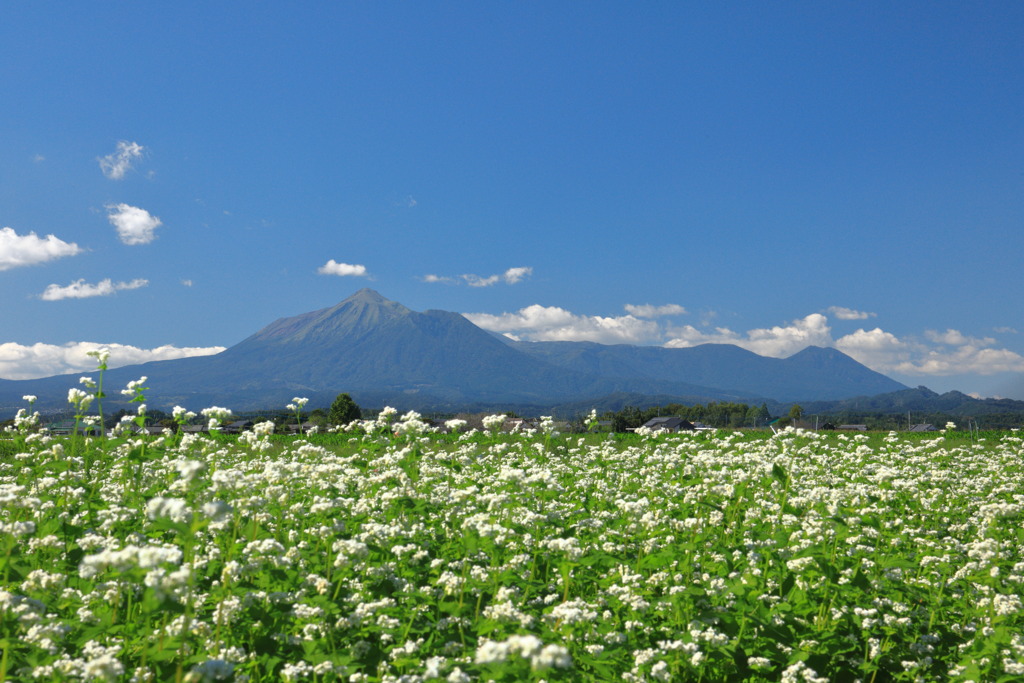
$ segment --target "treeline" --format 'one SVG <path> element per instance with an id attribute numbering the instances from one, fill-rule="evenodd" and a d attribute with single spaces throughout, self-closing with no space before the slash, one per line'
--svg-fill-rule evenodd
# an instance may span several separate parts
<path id="1" fill-rule="evenodd" d="M 949 422 L 956 424 L 958 429 L 1003 430 L 1024 427 L 1024 413 L 998 413 L 967 416 L 943 412 L 937 412 L 887 413 L 869 413 L 853 411 L 845 411 L 831 414 L 804 415 L 804 422 L 824 424 L 827 422 L 835 425 L 852 424 L 865 424 L 869 430 L 903 431 L 914 425 L 929 424 L 941 429 Z"/>
<path id="2" fill-rule="evenodd" d="M 637 428 L 653 418 L 675 416 L 680 417 L 691 422 L 700 422 L 710 427 L 723 428 L 737 428 L 766 427 L 773 419 L 766 404 L 755 406 L 742 403 L 724 402 L 711 402 L 707 404 L 686 405 L 674 403 L 642 409 L 636 407 L 628 406 L 618 411 L 610 411 L 600 416 L 602 420 L 611 422 L 611 429 L 617 433 Z"/>

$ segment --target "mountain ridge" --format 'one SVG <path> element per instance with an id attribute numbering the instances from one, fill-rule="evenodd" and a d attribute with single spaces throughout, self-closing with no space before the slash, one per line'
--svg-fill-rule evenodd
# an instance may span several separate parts
<path id="1" fill-rule="evenodd" d="M 835 400 L 907 387 L 867 368 L 837 350 L 809 347 L 786 359 L 766 358 L 732 345 L 705 345 L 684 349 L 622 345 L 608 346 L 586 342 L 514 342 L 483 330 L 458 313 L 433 309 L 418 313 L 366 287 L 333 306 L 277 319 L 217 355 L 151 362 L 106 371 L 105 387 L 113 387 L 147 375 L 147 402 L 156 409 L 182 405 L 196 411 L 213 403 L 238 409 L 276 409 L 299 394 L 310 397 L 312 406 L 329 404 L 336 394 L 346 391 L 359 401 L 360 394 L 401 407 L 455 411 L 466 405 L 554 405 L 617 393 L 679 397 L 688 401 Z M 25 393 L 39 395 L 40 407 L 58 408 L 69 386 L 77 386 L 78 373 L 35 380 L 0 380 L 0 408 L 13 413 Z"/>

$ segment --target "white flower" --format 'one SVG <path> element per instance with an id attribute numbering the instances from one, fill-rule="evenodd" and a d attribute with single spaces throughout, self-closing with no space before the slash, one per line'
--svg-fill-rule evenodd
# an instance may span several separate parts
<path id="1" fill-rule="evenodd" d="M 97 360 L 98 364 L 102 365 L 106 363 L 110 355 L 110 350 L 104 347 L 87 352 L 86 356 L 87 355 L 93 357 Z"/>
<path id="2" fill-rule="evenodd" d="M 502 427 L 506 419 L 506 415 L 489 415 L 483 417 L 482 422 L 484 428 L 488 431 L 495 432 Z"/>

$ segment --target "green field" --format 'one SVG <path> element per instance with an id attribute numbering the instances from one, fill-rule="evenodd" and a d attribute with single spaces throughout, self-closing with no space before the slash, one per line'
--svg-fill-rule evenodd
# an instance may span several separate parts
<path id="1" fill-rule="evenodd" d="M 265 434 L 98 438 L 42 436 L 26 420 L 0 443 L 0 523 L 3 528 L 0 680 L 466 681 L 481 680 L 771 681 L 1020 680 L 1024 677 L 1024 529 L 1024 449 L 1017 433 L 902 435 L 711 432 L 678 435 L 428 434 L 414 416 L 345 433 L 292 437 Z"/>

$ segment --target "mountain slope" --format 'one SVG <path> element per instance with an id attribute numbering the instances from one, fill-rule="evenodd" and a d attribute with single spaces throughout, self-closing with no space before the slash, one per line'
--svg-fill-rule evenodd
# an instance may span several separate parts
<path id="1" fill-rule="evenodd" d="M 764 358 L 734 346 L 710 345 L 688 349 L 600 345 L 584 343 L 515 343 L 482 330 L 457 313 L 432 310 L 418 313 L 365 288 L 335 306 L 277 320 L 218 355 L 148 363 L 107 371 L 105 378 L 109 404 L 118 401 L 118 390 L 129 381 L 147 375 L 147 401 L 152 407 L 166 409 L 179 404 L 194 410 L 216 404 L 239 410 L 282 407 L 294 396 L 309 396 L 312 406 L 328 404 L 338 392 L 348 392 L 368 406 L 389 403 L 401 408 L 456 410 L 468 405 L 552 405 L 617 393 L 672 396 L 679 402 L 735 401 L 758 402 L 764 399 L 836 399 L 904 388 L 834 350 L 810 348 L 787 359 Z M 0 412 L 13 414 L 25 393 L 39 396 L 41 409 L 63 409 L 68 388 L 77 385 L 78 374 L 36 380 L 0 381 Z"/>
<path id="2" fill-rule="evenodd" d="M 800 400 L 826 400 L 896 391 L 907 387 L 866 367 L 834 349 L 809 347 L 786 359 L 766 358 L 732 345 L 707 344 L 686 348 L 672 348 L 623 345 L 605 345 L 588 342 L 509 342 L 514 348 L 559 367 L 611 377 L 636 377 L 670 381 L 686 381 L 703 386 L 740 388 L 755 395 L 771 397 L 781 401 Z"/>

